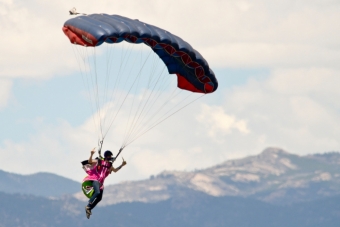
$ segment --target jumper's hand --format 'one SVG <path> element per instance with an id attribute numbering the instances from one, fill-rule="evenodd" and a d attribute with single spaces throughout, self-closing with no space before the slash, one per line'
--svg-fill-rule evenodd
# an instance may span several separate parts
<path id="1" fill-rule="evenodd" d="M 91 155 L 92 155 L 96 152 L 95 149 L 97 148 L 93 148 L 91 151 Z"/>
<path id="2" fill-rule="evenodd" d="M 123 162 L 122 161 L 122 166 L 124 166 L 128 163 L 122 158 Z"/>

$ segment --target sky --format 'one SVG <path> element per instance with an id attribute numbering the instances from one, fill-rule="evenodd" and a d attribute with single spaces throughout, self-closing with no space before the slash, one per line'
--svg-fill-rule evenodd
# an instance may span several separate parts
<path id="1" fill-rule="evenodd" d="M 93 124 L 93 118 L 74 52 L 69 41 L 62 31 L 63 23 L 72 17 L 67 12 L 74 6 L 79 12 L 116 14 L 143 21 L 165 29 L 187 41 L 202 54 L 214 71 L 219 83 L 219 88 L 215 93 L 204 96 L 162 123 L 124 149 L 122 155 L 128 164 L 119 172 L 106 180 L 107 184 L 147 178 L 164 170 L 189 171 L 209 167 L 227 160 L 258 154 L 267 147 L 279 147 L 293 154 L 302 155 L 340 150 L 340 22 L 340 2 L 336 0 L 279 0 L 275 1 L 263 0 L 244 1 L 236 0 L 185 1 L 181 0 L 165 1 L 129 1 L 103 0 L 99 3 L 86 0 L 51 1 L 35 0 L 26 1 L 12 0 L 0 0 L 0 25 L 2 41 L 0 45 L 0 152 L 3 161 L 0 168 L 5 171 L 23 174 L 30 174 L 38 172 L 51 172 L 80 182 L 85 175 L 79 162 L 87 159 L 92 148 L 97 145 L 98 136 Z M 106 139 L 105 148 L 117 152 L 122 128 L 117 124 Z"/>

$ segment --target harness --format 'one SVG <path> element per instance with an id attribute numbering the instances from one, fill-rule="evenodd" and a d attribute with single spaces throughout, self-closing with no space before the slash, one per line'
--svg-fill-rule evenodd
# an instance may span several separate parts
<path id="1" fill-rule="evenodd" d="M 97 168 L 96 166 L 97 170 L 99 170 L 103 167 L 104 168 L 110 169 L 112 166 L 112 162 L 108 161 L 110 162 L 103 160 L 105 159 L 96 158 L 98 161 Z"/>

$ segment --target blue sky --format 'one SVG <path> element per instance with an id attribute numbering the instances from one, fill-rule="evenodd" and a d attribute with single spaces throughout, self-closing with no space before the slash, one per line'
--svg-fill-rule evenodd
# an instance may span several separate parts
<path id="1" fill-rule="evenodd" d="M 62 119 L 68 121 L 71 126 L 76 127 L 80 125 L 92 114 L 90 104 L 84 95 L 87 91 L 83 83 L 80 73 L 76 72 L 66 76 L 54 77 L 44 80 L 36 80 L 14 79 L 8 106 L 1 111 L 1 117 L 0 121 L 2 126 L 11 130 L 0 130 L 0 141 L 11 140 L 14 142 L 26 141 L 30 137 L 27 135 L 34 135 L 41 125 L 58 125 Z M 223 75 L 223 79 L 219 84 L 219 88 L 209 100 L 210 105 L 220 105 L 223 101 L 223 91 L 237 86 L 241 86 L 245 84 L 251 79 L 261 81 L 269 75 L 269 69 L 216 68 L 214 72 L 217 75 Z M 35 125 L 38 123 L 40 126 Z"/>
<path id="2" fill-rule="evenodd" d="M 99 12 L 114 13 L 141 20 L 166 29 L 188 41 L 206 58 L 219 81 L 219 88 L 215 93 L 205 96 L 149 132 L 123 151 L 128 163 L 127 167 L 113 178 L 108 179 L 108 183 L 115 183 L 125 180 L 142 179 L 165 170 L 190 170 L 208 167 L 225 160 L 258 154 L 268 146 L 279 147 L 297 155 L 340 150 L 340 93 L 338 87 L 340 83 L 340 26 L 333 22 L 340 20 L 340 4 L 335 1 L 278 1 L 276 5 L 267 0 L 249 1 L 212 1 L 196 4 L 191 1 L 175 1 L 164 3 L 149 0 L 149 4 L 141 4 L 137 1 L 122 2 L 118 1 L 104 1 L 99 5 L 87 0 L 67 2 L 34 0 L 30 4 L 8 0 L 1 0 L 0 5 L 0 25 L 6 45 L 0 45 L 0 72 L 0 152 L 6 161 L 1 168 L 6 171 L 27 174 L 43 171 L 51 172 L 80 181 L 84 174 L 79 166 L 79 161 L 86 159 L 97 140 L 96 130 L 93 125 L 93 116 L 75 57 L 69 42 L 61 30 L 64 21 L 70 18 L 67 11 L 77 4 L 80 12 Z M 109 136 L 105 145 L 107 149 L 117 150 L 123 129 L 121 125 L 115 125 Z M 43 11 L 36 7 L 43 3 L 46 7 Z M 13 160 L 13 156 L 20 156 L 21 160 Z"/>
<path id="3" fill-rule="evenodd" d="M 0 124 L 11 130 L 5 131 L 1 131 L 1 140 L 9 139 L 13 139 L 17 142 L 27 139 L 27 134 L 34 134 L 37 129 L 33 124 L 34 120 L 40 118 L 45 124 L 58 124 L 58 119 L 66 119 L 74 126 L 81 124 L 91 112 L 86 110 L 87 101 L 82 98 L 80 93 L 83 88 L 82 82 L 78 80 L 79 75 L 71 75 L 68 77 L 54 77 L 48 80 L 34 81 L 15 79 L 13 82 L 11 97 L 9 100 L 10 105 L 1 111 L 2 116 Z M 68 85 L 72 83 L 72 87 Z"/>

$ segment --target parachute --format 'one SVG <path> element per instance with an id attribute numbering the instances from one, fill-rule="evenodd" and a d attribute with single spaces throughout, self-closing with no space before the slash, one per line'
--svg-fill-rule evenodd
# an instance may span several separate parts
<path id="1" fill-rule="evenodd" d="M 63 31 L 73 45 L 82 48 L 75 50 L 79 64 L 83 67 L 81 72 L 91 74 L 91 78 L 84 80 L 88 87 L 91 94 L 99 121 L 100 140 L 103 141 L 113 123 L 125 104 L 130 103 L 131 107 L 127 108 L 123 115 L 129 119 L 121 148 L 123 148 L 160 123 L 191 103 L 177 93 L 180 90 L 197 94 L 206 94 L 214 92 L 218 88 L 218 83 L 213 71 L 209 67 L 208 63 L 199 52 L 181 38 L 165 30 L 138 20 L 117 15 L 99 14 L 77 16 L 66 21 L 63 27 Z M 134 60 L 127 58 L 131 55 L 130 44 L 145 44 L 158 56 L 166 70 L 157 68 L 156 63 L 157 59 L 150 63 L 142 60 L 137 64 L 139 57 Z M 119 46 L 124 41 L 130 45 L 123 48 L 125 52 L 113 51 L 107 49 L 102 51 L 109 57 L 102 66 L 98 63 L 104 54 L 98 57 L 96 49 L 102 46 Z M 174 77 L 169 74 L 175 74 L 178 88 L 171 92 L 172 86 L 171 81 Z M 98 89 L 99 74 L 104 74 L 102 81 L 105 81 L 103 87 Z M 143 49 L 141 55 L 146 59 L 150 59 L 150 54 L 145 54 Z M 133 62 L 132 66 L 126 67 L 127 62 Z M 106 97 L 106 101 L 99 101 L 102 97 Z M 88 48 L 92 48 L 94 52 L 89 53 Z M 95 60 L 89 60 L 90 55 Z M 125 72 L 122 72 L 121 68 L 125 68 Z M 112 85 L 107 82 L 111 79 Z M 115 75 L 111 70 L 116 70 Z M 90 65 L 92 65 L 94 69 L 90 69 Z M 126 94 L 120 94 L 124 90 Z M 198 99 L 195 95 L 194 101 Z M 146 67 L 150 67 L 148 72 Z"/>

